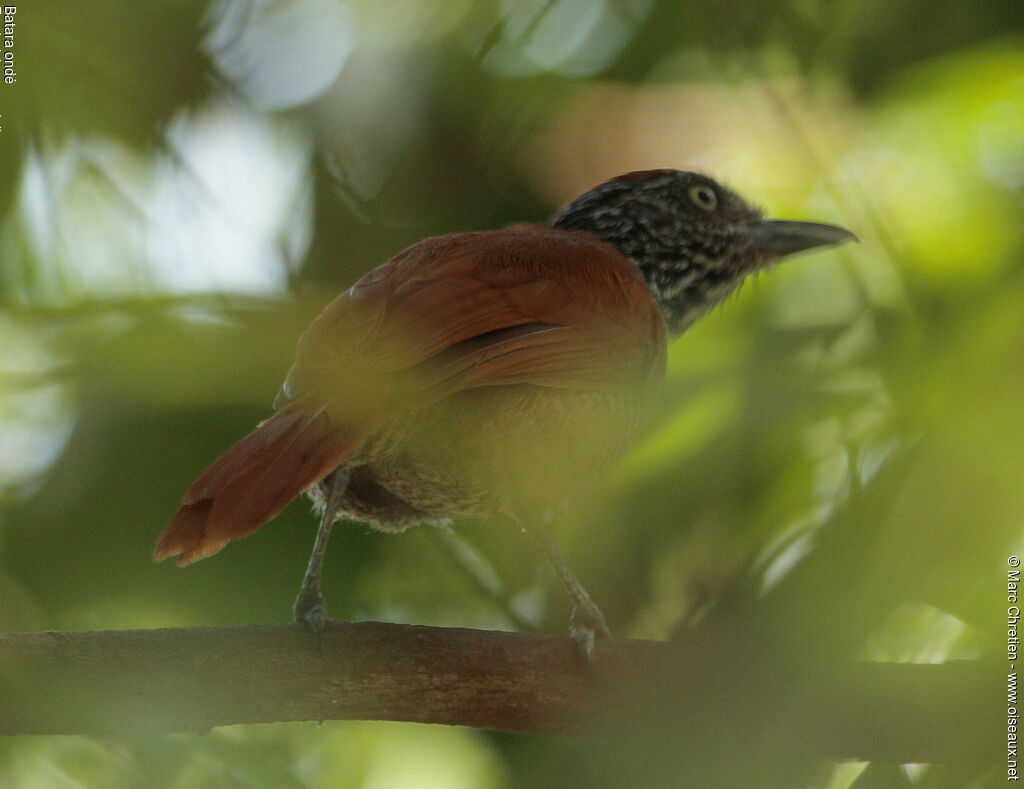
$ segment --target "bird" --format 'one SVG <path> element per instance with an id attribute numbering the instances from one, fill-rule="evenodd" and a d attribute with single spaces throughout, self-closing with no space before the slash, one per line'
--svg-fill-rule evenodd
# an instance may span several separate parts
<path id="1" fill-rule="evenodd" d="M 593 486 L 628 446 L 651 409 L 664 377 L 668 343 L 737 289 L 746 278 L 791 255 L 857 239 L 849 230 L 828 224 L 766 219 L 763 211 L 704 174 L 672 169 L 632 171 L 601 183 L 570 202 L 548 223 L 430 237 L 403 250 L 331 301 L 298 340 L 295 360 L 274 402 L 274 413 L 220 456 L 189 487 L 180 508 L 158 540 L 153 559 L 175 557 L 181 566 L 206 557 L 271 520 L 292 500 L 307 491 L 321 517 L 313 550 L 292 612 L 319 634 L 328 618 L 320 587 L 324 557 L 333 522 L 343 518 L 393 533 L 421 523 L 446 524 L 461 518 L 508 516 L 537 541 L 572 600 L 570 638 L 590 657 L 597 639 L 611 636 L 604 616 L 558 551 L 549 528 L 558 512 Z"/>

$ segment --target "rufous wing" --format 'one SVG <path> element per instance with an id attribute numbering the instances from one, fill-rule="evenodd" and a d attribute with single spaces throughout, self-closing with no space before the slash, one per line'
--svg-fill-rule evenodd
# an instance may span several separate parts
<path id="1" fill-rule="evenodd" d="M 408 249 L 369 274 L 330 304 L 302 338 L 286 391 L 293 396 L 341 376 L 373 381 L 378 390 L 372 400 L 378 403 L 408 391 L 413 408 L 471 387 L 523 383 L 586 390 L 645 385 L 662 377 L 665 359 L 665 326 L 643 280 L 633 263 L 616 249 L 585 233 L 540 228 L 459 234 L 428 239 Z"/>

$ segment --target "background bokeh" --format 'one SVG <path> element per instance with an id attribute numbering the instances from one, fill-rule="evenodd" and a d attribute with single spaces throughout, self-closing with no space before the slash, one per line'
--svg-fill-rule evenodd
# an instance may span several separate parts
<path id="1" fill-rule="evenodd" d="M 1024 549 L 1024 13 L 1019 0 L 877 0 L 684 3 L 654 0 L 254 0 L 152 2 L 38 0 L 18 5 L 12 45 L 17 82 L 0 85 L 0 630 L 99 629 L 286 621 L 316 525 L 304 501 L 295 502 L 273 525 L 188 570 L 149 562 L 151 547 L 197 472 L 266 414 L 303 327 L 332 296 L 403 247 L 430 234 L 544 220 L 575 194 L 621 171 L 663 166 L 708 171 L 779 217 L 828 221 L 854 229 L 863 243 L 789 262 L 763 275 L 671 346 L 666 390 L 639 440 L 594 496 L 571 507 L 557 540 L 620 636 L 695 639 L 724 598 L 752 601 L 742 609 L 787 650 L 811 662 L 831 656 L 926 662 L 1003 654 L 1006 557 Z M 322 787 L 701 786 L 685 765 L 603 761 L 574 741 L 400 724 L 340 722 L 227 728 L 205 735 L 104 740 L 76 736 L 0 741 L 0 786 L 299 786 Z M 563 632 L 569 608 L 549 570 L 509 523 L 459 523 L 459 542 L 425 528 L 394 537 L 354 527 L 337 530 L 328 559 L 326 595 L 333 617 Z M 782 762 L 751 769 L 750 787 L 980 786 L 1004 773 L 958 773 L 947 767 Z"/>

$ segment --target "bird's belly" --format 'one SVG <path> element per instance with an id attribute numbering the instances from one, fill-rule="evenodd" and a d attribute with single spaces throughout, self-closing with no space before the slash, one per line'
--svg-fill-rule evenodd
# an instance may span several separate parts
<path id="1" fill-rule="evenodd" d="M 594 482 L 622 452 L 640 423 L 642 398 L 619 393 L 576 392 L 535 386 L 504 386 L 473 389 L 395 422 L 369 440 L 347 466 L 351 476 L 341 507 L 342 516 L 365 522 L 381 530 L 398 531 L 419 523 L 499 514 L 547 516 Z M 322 506 L 327 480 L 311 490 L 315 502 Z"/>

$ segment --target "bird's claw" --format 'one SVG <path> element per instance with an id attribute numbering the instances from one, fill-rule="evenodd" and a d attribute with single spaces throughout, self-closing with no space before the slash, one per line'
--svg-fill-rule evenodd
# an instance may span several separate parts
<path id="1" fill-rule="evenodd" d="M 323 632 L 327 617 L 325 602 L 318 588 L 303 586 L 293 606 L 294 617 L 296 622 L 304 624 L 312 630 L 317 637 L 319 651 L 323 652 Z"/>
<path id="2" fill-rule="evenodd" d="M 601 610 L 593 602 L 588 600 L 585 604 L 579 604 L 574 608 L 570 622 L 570 637 L 577 647 L 581 655 L 588 663 L 592 660 L 595 643 L 597 638 L 612 638 Z"/>

